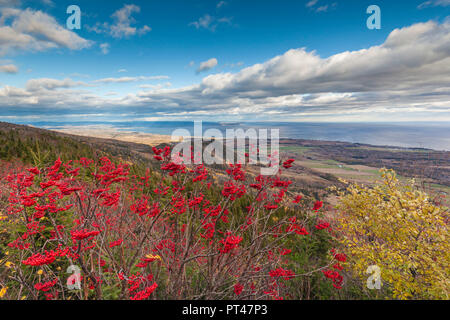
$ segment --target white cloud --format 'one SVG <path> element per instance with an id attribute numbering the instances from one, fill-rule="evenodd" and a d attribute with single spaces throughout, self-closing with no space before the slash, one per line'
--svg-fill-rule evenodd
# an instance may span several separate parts
<path id="1" fill-rule="evenodd" d="M 144 89 L 148 89 L 157 90 L 169 87 L 170 87 L 173 85 L 169 82 L 165 82 L 167 83 L 162 83 L 154 85 L 155 84 L 147 84 L 139 85 L 139 88 Z"/>
<path id="2" fill-rule="evenodd" d="M 218 9 L 226 5 L 228 3 L 225 1 L 219 1 L 216 6 Z"/>
<path id="3" fill-rule="evenodd" d="M 121 68 L 123 69 L 120 69 L 116 72 L 120 73 L 127 72 L 127 69 Z"/>
<path id="4" fill-rule="evenodd" d="M 199 68 L 197 69 L 197 73 L 204 72 L 202 71 L 207 71 L 217 66 L 218 62 L 216 58 L 212 58 L 206 61 L 202 62 L 201 61 Z"/>
<path id="5" fill-rule="evenodd" d="M 306 3 L 306 7 L 313 7 L 316 3 L 317 5 L 318 0 L 312 0 Z"/>
<path id="6" fill-rule="evenodd" d="M 220 24 L 231 24 L 231 22 L 232 18 L 228 17 L 217 18 L 208 14 L 205 14 L 196 21 L 189 23 L 189 26 L 193 26 L 197 29 L 199 29 L 203 28 L 211 31 L 214 32 Z"/>
<path id="7" fill-rule="evenodd" d="M 68 78 L 61 80 L 54 79 L 50 78 L 41 78 L 37 79 L 31 79 L 27 81 L 26 86 L 27 91 L 30 92 L 37 91 L 43 89 L 48 90 L 52 90 L 62 88 L 70 88 L 82 86 L 86 86 L 87 84 L 83 82 L 79 81 L 74 81 Z"/>
<path id="8" fill-rule="evenodd" d="M 20 0 L 0 0 L 0 8 L 3 7 L 15 7 L 20 6 L 21 2 Z"/>
<path id="9" fill-rule="evenodd" d="M 312 0 L 306 3 L 306 7 L 307 7 L 314 11 L 318 13 L 325 12 L 326 12 L 330 9 L 332 9 L 336 8 L 337 4 L 338 3 L 334 2 L 330 4 L 324 4 L 320 5 L 315 8 L 314 7 L 318 4 L 318 0 Z"/>
<path id="10" fill-rule="evenodd" d="M 209 14 L 205 14 L 202 18 L 201 16 L 198 21 L 191 22 L 190 25 L 192 25 L 196 27 L 197 29 L 201 28 L 210 29 L 213 19 Z"/>
<path id="11" fill-rule="evenodd" d="M 145 25 L 141 28 L 137 29 L 137 33 L 140 35 L 142 35 L 152 30 L 151 29 L 149 26 Z"/>
<path id="12" fill-rule="evenodd" d="M 58 24 L 56 20 L 51 16 L 41 11 L 36 11 L 29 9 L 24 10 L 11 8 L 0 9 L 0 56 L 15 51 L 42 51 L 53 48 L 67 48 L 73 50 L 79 50 L 91 46 L 93 42 L 80 37 L 75 33 Z"/>
<path id="13" fill-rule="evenodd" d="M 293 49 L 262 64 L 258 64 L 244 69 L 236 74 L 223 74 L 211 75 L 205 78 L 202 83 L 207 91 L 225 90 L 241 93 L 248 96 L 299 93 L 326 92 L 353 92 L 404 89 L 417 86 L 419 84 L 431 86 L 435 83 L 447 83 L 450 79 L 450 46 L 450 21 L 440 25 L 434 22 L 415 24 L 411 27 L 393 30 L 384 44 L 357 51 L 346 51 L 324 59 L 319 56 L 314 52 L 308 52 L 304 49 Z"/>
<path id="14" fill-rule="evenodd" d="M 315 52 L 301 48 L 293 49 L 262 63 L 253 65 L 234 73 L 229 72 L 207 75 L 200 83 L 179 88 L 158 85 L 152 86 L 143 84 L 140 91 L 110 98 L 88 91 L 89 85 L 66 80 L 41 80 L 27 83 L 25 89 L 6 86 L 0 89 L 0 107 L 5 116 L 8 109 L 14 115 L 19 107 L 28 112 L 40 112 L 43 106 L 52 110 L 63 110 L 67 113 L 87 113 L 102 110 L 111 110 L 117 114 L 124 111 L 136 114 L 136 118 L 155 117 L 182 119 L 196 117 L 216 119 L 221 118 L 276 120 L 334 119 L 361 120 L 411 120 L 436 119 L 450 121 L 450 20 L 441 24 L 431 21 L 393 30 L 383 44 L 355 51 L 346 51 L 327 57 L 321 57 Z M 144 80 L 144 76 L 136 77 L 108 78 L 96 80 L 89 84 L 102 83 L 105 87 L 109 84 Z M 85 90 L 79 90 L 76 86 L 82 86 Z"/>
<path id="15" fill-rule="evenodd" d="M 99 33 L 106 33 L 110 34 L 113 38 L 127 38 L 131 36 L 138 35 L 143 35 L 151 31 L 151 29 L 147 24 L 139 28 L 131 25 L 136 24 L 136 20 L 131 16 L 135 13 L 140 13 L 140 7 L 136 5 L 132 4 L 128 4 L 119 9 L 112 14 L 111 17 L 113 21 L 111 24 L 107 22 L 102 23 L 98 22 L 92 27 L 87 26 L 87 30 Z"/>
<path id="16" fill-rule="evenodd" d="M 101 45 L 100 43 L 100 47 L 102 54 L 104 54 L 105 55 L 109 53 L 110 46 L 109 43 L 102 43 Z"/>
<path id="17" fill-rule="evenodd" d="M 41 0 L 42 3 L 48 6 L 52 6 L 53 8 L 54 4 L 52 0 Z"/>
<path id="18" fill-rule="evenodd" d="M 325 12 L 327 11 L 329 7 L 328 5 L 323 5 L 325 6 L 321 6 L 316 9 L 316 12 Z"/>
<path id="19" fill-rule="evenodd" d="M 7 64 L 9 65 L 0 65 L 0 74 L 1 72 L 5 73 L 14 74 L 18 72 L 18 67 L 12 64 Z"/>
<path id="20" fill-rule="evenodd" d="M 164 75 L 161 75 L 157 76 L 147 76 L 127 77 L 114 77 L 99 79 L 92 82 L 96 83 L 121 83 L 132 82 L 148 80 L 156 80 L 169 79 L 169 77 Z"/>
<path id="21" fill-rule="evenodd" d="M 117 38 L 128 37 L 137 34 L 144 34 L 150 31 L 152 29 L 146 25 L 141 28 L 137 28 L 130 25 L 136 22 L 132 15 L 134 13 L 139 13 L 141 8 L 135 5 L 131 4 L 132 5 L 126 5 L 112 14 L 111 18 L 112 17 L 115 21 L 111 27 L 111 32 L 110 30 L 112 36 Z"/>
<path id="22" fill-rule="evenodd" d="M 422 3 L 417 7 L 420 9 L 421 9 L 429 7 L 444 6 L 442 7 L 450 6 L 450 0 L 429 0 Z"/>
<path id="23" fill-rule="evenodd" d="M 10 86 L 6 85 L 6 86 L 0 89 L 0 96 L 5 97 L 13 98 L 17 97 L 21 98 L 22 97 L 27 97 L 31 95 L 31 93 L 21 88 L 17 88 Z"/>

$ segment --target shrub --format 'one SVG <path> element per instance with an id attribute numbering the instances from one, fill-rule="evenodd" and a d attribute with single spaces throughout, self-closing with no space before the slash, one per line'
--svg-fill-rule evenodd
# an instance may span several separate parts
<path id="1" fill-rule="evenodd" d="M 433 203 L 425 193 L 415 188 L 413 183 L 404 187 L 396 177 L 395 172 L 391 170 L 382 170 L 383 182 L 372 187 L 364 187 L 353 183 L 342 193 L 338 207 L 340 214 L 340 240 L 347 252 L 349 257 L 350 267 L 356 275 L 365 280 L 369 276 L 366 271 L 369 266 L 376 265 L 380 268 L 382 281 L 385 285 L 385 292 L 395 298 L 406 299 L 449 299 L 449 276 L 450 246 L 448 240 L 448 213 L 447 209 Z"/>
<path id="2" fill-rule="evenodd" d="M 291 181 L 282 179 L 281 174 L 271 177 L 258 176 L 250 180 L 241 165 L 230 165 L 227 171 L 228 178 L 223 186 L 214 186 L 208 171 L 202 164 L 189 167 L 170 161 L 170 148 L 161 149 L 154 148 L 155 158 L 161 162 L 162 175 L 147 170 L 143 175 L 131 174 L 129 165 L 114 162 L 104 156 L 98 163 L 85 158 L 64 163 L 59 159 L 49 168 L 27 168 L 6 176 L 7 185 L 1 194 L 8 205 L 4 214 L 0 268 L 0 294 L 7 299 L 199 299 L 279 299 L 290 296 L 285 282 L 319 273 L 334 262 L 325 258 L 328 252 L 329 238 L 321 236 L 328 227 L 324 221 L 314 228 L 322 202 L 316 202 L 312 213 L 298 211 L 299 196 L 292 204 L 287 195 Z M 287 259 L 294 247 L 306 237 L 323 240 L 328 244 L 319 246 L 322 256 L 314 258 L 315 264 L 311 266 Z M 78 284 L 82 287 L 78 290 L 69 290 L 68 286 Z M 69 275 L 79 268 L 80 272 Z"/>

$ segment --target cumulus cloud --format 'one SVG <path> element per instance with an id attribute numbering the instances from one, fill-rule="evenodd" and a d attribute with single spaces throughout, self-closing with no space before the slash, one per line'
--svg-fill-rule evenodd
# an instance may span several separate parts
<path id="1" fill-rule="evenodd" d="M 18 88 L 11 86 L 6 86 L 0 89 L 0 107 L 2 111 L 2 115 L 27 113 L 31 112 L 35 115 L 40 115 L 53 112 L 54 108 L 63 108 L 73 103 L 80 103 L 80 105 L 89 105 L 89 100 L 94 98 L 93 94 L 74 89 L 74 88 L 89 86 L 89 84 L 78 81 L 74 81 L 68 78 L 62 80 L 49 78 L 40 78 L 36 79 L 31 79 L 27 81 L 24 88 Z M 27 105 L 32 108 L 27 109 Z"/>
<path id="2" fill-rule="evenodd" d="M 151 31 L 151 28 L 147 25 L 140 27 L 135 27 L 136 21 L 132 16 L 135 13 L 140 13 L 140 7 L 136 5 L 132 4 L 127 4 L 113 13 L 110 17 L 114 20 L 111 24 L 107 22 L 102 23 L 98 22 L 92 27 L 88 26 L 87 29 L 94 32 L 99 33 L 106 33 L 110 34 L 113 38 L 127 38 L 131 36 L 138 35 L 143 35 Z"/>
<path id="3" fill-rule="evenodd" d="M 218 62 L 216 58 L 212 58 L 206 61 L 202 62 L 201 61 L 199 68 L 197 69 L 197 73 L 204 72 L 202 71 L 207 71 L 217 66 Z"/>
<path id="4" fill-rule="evenodd" d="M 302 48 L 290 50 L 261 64 L 257 64 L 244 69 L 237 73 L 223 73 L 210 75 L 204 78 L 200 84 L 188 87 L 149 93 L 142 92 L 138 94 L 138 100 L 165 103 L 168 107 L 191 110 L 221 110 L 225 113 L 234 112 L 249 114 L 256 112 L 263 114 L 270 112 L 282 115 L 329 114 L 347 112 L 364 112 L 368 110 L 423 110 L 445 111 L 441 106 L 449 103 L 450 71 L 450 23 L 427 22 L 400 29 L 394 30 L 382 45 L 356 51 L 343 52 L 323 59 L 314 52 L 309 52 Z"/>
<path id="5" fill-rule="evenodd" d="M 0 89 L 0 96 L 6 98 L 18 98 L 27 97 L 31 96 L 31 93 L 21 88 L 18 88 L 7 85 Z"/>
<path id="6" fill-rule="evenodd" d="M 18 72 L 18 67 L 12 64 L 9 64 L 5 65 L 0 65 L 0 72 L 12 74 L 14 74 Z"/>
<path id="7" fill-rule="evenodd" d="M 440 25 L 435 22 L 415 24 L 410 27 L 393 30 L 383 45 L 355 51 L 346 51 L 324 59 L 319 56 L 314 52 L 309 52 L 302 48 L 298 49 L 293 49 L 262 64 L 257 64 L 244 69 L 236 74 L 227 73 L 207 76 L 202 82 L 205 92 L 213 92 L 217 91 L 242 94 L 247 97 L 278 95 L 297 93 L 338 92 L 363 92 L 387 90 L 404 90 L 421 86 L 433 87 L 436 83 L 449 85 L 450 76 L 450 21 Z"/>
<path id="8" fill-rule="evenodd" d="M 15 51 L 42 51 L 53 48 L 67 48 L 73 50 L 80 50 L 91 46 L 92 42 L 81 37 L 62 26 L 51 16 L 41 11 L 35 11 L 29 8 L 24 10 L 13 8 L 2 8 L 0 11 L 0 56 Z"/>
<path id="9" fill-rule="evenodd" d="M 86 90 L 81 91 L 68 81 L 61 83 L 40 80 L 40 85 L 33 85 L 31 81 L 24 89 L 7 86 L 0 89 L 0 107 L 4 110 L 23 108 L 27 110 L 37 110 L 43 106 L 57 110 L 63 105 L 65 112 L 92 112 L 93 108 L 118 112 L 126 110 L 138 118 L 157 117 L 187 118 L 192 117 L 212 118 L 223 117 L 241 119 L 286 120 L 319 119 L 323 116 L 327 119 L 384 120 L 431 119 L 450 120 L 450 22 L 439 23 L 431 21 L 391 31 L 383 44 L 355 51 L 346 51 L 327 57 L 321 57 L 315 52 L 301 48 L 293 49 L 262 63 L 253 65 L 234 73 L 229 72 L 207 75 L 200 83 L 180 88 L 164 86 L 144 86 L 137 92 L 111 98 L 102 97 Z M 101 78 L 94 82 L 104 84 L 137 81 L 142 77 Z"/>
<path id="10" fill-rule="evenodd" d="M 131 15 L 134 13 L 140 13 L 140 7 L 133 5 L 125 5 L 124 7 L 114 12 L 112 16 L 115 22 L 111 27 L 111 32 L 112 36 L 117 38 L 126 37 L 137 34 L 144 34 L 152 29 L 146 25 L 141 28 L 132 27 L 131 24 L 136 22 Z"/>

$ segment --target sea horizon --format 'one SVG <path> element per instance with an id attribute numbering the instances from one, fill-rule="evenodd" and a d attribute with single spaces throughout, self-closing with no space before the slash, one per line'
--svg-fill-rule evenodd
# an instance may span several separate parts
<path id="1" fill-rule="evenodd" d="M 202 121 L 202 132 L 212 128 L 219 129 L 225 135 L 226 129 L 279 129 L 280 138 L 287 139 L 297 139 L 344 142 L 366 144 L 377 146 L 384 146 L 406 148 L 416 148 L 431 149 L 441 151 L 450 151 L 450 122 L 340 122 L 284 122 L 262 121 L 220 121 L 216 122 Z M 193 134 L 194 121 L 65 121 L 57 122 L 39 121 L 13 122 L 18 124 L 28 125 L 51 130 L 74 127 L 104 127 L 122 132 L 126 131 L 131 132 L 165 135 L 171 135 L 175 129 L 186 129 Z"/>

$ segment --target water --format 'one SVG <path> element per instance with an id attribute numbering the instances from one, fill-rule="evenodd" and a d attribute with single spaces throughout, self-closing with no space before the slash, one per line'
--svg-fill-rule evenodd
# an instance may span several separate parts
<path id="1" fill-rule="evenodd" d="M 202 122 L 203 131 L 212 128 L 220 129 L 225 135 L 225 130 L 241 128 L 245 130 L 249 128 L 259 129 L 263 128 L 272 129 L 279 129 L 281 138 L 303 139 L 350 142 L 384 146 L 391 146 L 415 148 L 425 148 L 450 151 L 450 122 L 388 123 L 303 123 L 281 122 Z M 53 129 L 63 126 L 98 125 L 107 125 L 118 130 L 171 135 L 174 129 L 180 128 L 189 130 L 193 136 L 193 121 L 162 121 L 154 122 L 134 121 L 132 122 L 82 122 L 45 122 L 21 123 L 28 124 L 43 128 Z"/>

